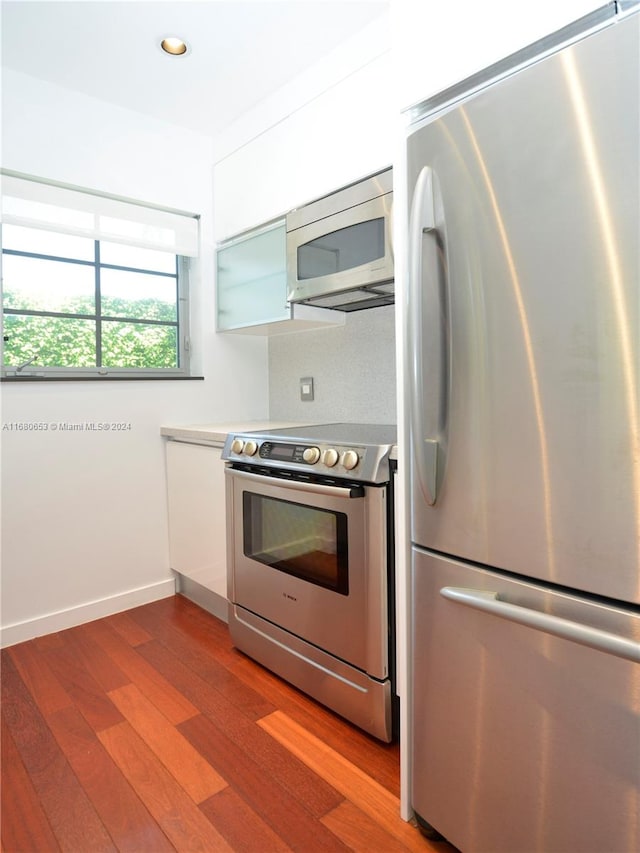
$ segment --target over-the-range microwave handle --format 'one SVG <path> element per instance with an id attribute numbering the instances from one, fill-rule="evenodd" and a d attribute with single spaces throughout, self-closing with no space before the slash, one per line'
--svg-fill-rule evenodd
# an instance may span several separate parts
<path id="1" fill-rule="evenodd" d="M 430 395 L 438 410 L 429 412 L 429 420 L 432 424 L 440 424 L 440 410 L 445 379 L 445 366 L 442 359 L 442 318 L 446 315 L 441 302 L 442 298 L 436 274 L 425 279 L 422 260 L 424 235 L 429 235 L 434 242 L 433 250 L 436 254 L 439 250 L 436 211 L 436 198 L 435 177 L 432 169 L 426 165 L 421 171 L 415 186 L 410 215 L 409 232 L 409 301 L 408 348 L 409 378 L 408 389 L 411 411 L 412 449 L 418 480 L 425 502 L 429 505 L 434 505 L 437 497 L 439 444 L 437 436 L 426 436 L 424 388 L 425 346 L 425 324 L 433 344 L 430 348 L 432 357 L 429 366 L 429 379 L 434 392 Z M 430 302 L 439 308 L 425 313 L 424 288 L 431 288 Z"/>
<path id="2" fill-rule="evenodd" d="M 541 612 L 500 600 L 498 592 L 452 587 L 443 587 L 440 591 L 441 595 L 449 600 L 570 641 L 582 645 L 634 662 L 640 663 L 640 643 L 613 633 L 564 618 Z"/>
<path id="3" fill-rule="evenodd" d="M 225 474 L 241 480 L 257 484 L 276 486 L 280 488 L 306 492 L 316 495 L 347 499 L 362 498 L 365 494 L 364 488 L 357 485 L 349 485 L 343 487 L 305 481 L 291 480 L 243 471 L 231 468 L 225 468 Z"/>

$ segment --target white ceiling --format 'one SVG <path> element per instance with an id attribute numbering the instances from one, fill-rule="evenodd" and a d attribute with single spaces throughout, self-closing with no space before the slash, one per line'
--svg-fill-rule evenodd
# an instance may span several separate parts
<path id="1" fill-rule="evenodd" d="M 389 3 L 381 0 L 175 0 L 168 2 L 143 0 L 1 0 L 2 65 L 130 109 L 213 136 L 253 106 L 388 10 Z M 171 57 L 160 51 L 159 40 L 168 35 L 178 35 L 188 42 L 192 51 L 184 57 Z"/>

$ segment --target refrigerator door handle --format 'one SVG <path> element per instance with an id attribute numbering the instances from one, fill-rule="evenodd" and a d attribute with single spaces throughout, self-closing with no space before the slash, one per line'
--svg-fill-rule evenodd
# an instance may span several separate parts
<path id="1" fill-rule="evenodd" d="M 450 587 L 444 587 L 439 591 L 443 597 L 460 604 L 474 608 L 508 620 L 611 655 L 635 662 L 640 662 L 640 643 L 613 633 L 582 624 L 574 621 L 544 613 L 500 600 L 498 592 Z"/>
<path id="2" fill-rule="evenodd" d="M 431 506 L 435 504 L 437 495 L 438 442 L 434 437 L 426 438 L 424 387 L 425 344 L 423 337 L 424 296 L 423 291 L 423 245 L 424 235 L 433 233 L 437 238 L 437 225 L 434 182 L 435 178 L 432 168 L 425 166 L 421 171 L 416 182 L 410 215 L 409 238 L 410 243 L 409 284 L 409 309 L 408 362 L 410 366 L 409 397 L 412 401 L 411 425 L 414 460 L 421 491 L 426 503 Z M 441 347 L 440 328 L 440 311 L 432 311 L 427 318 L 433 343 L 432 353 L 439 352 Z M 437 363 L 429 368 L 437 399 L 441 398 L 442 365 Z M 438 424 L 440 412 L 430 412 L 430 420 Z M 431 285 L 437 292 L 437 282 Z M 440 298 L 436 291 L 436 299 Z"/>

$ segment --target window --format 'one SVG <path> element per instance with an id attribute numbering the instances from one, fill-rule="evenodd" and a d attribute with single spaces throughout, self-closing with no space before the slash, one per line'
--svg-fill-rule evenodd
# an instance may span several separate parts
<path id="1" fill-rule="evenodd" d="M 184 241 L 157 219 L 158 211 L 119 201 L 120 210 L 113 210 L 113 200 L 87 194 L 91 205 L 104 206 L 104 212 L 71 210 L 58 202 L 84 200 L 84 193 L 18 179 L 18 191 L 3 200 L 2 248 L 3 308 L 3 375 L 10 378 L 71 376 L 94 377 L 170 376 L 189 375 L 188 306 L 188 278 L 189 258 L 175 249 L 184 247 Z M 133 209 L 138 221 L 151 211 L 151 226 L 121 215 Z M 43 188 L 42 198 L 24 200 L 23 184 L 31 196 Z M 50 205 L 49 191 L 56 191 L 55 205 Z M 197 239 L 186 247 L 192 256 Z M 3 192 L 8 177 L 3 176 Z M 16 187 L 10 180 L 9 191 Z"/>

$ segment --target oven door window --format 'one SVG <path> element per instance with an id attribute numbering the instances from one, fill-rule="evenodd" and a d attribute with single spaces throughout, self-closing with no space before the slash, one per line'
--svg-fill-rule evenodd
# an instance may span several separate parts
<path id="1" fill-rule="evenodd" d="M 385 240 L 384 217 L 372 219 L 339 229 L 310 241 L 297 248 L 297 280 L 311 279 L 331 275 L 351 269 L 385 257 Z"/>
<path id="2" fill-rule="evenodd" d="M 348 595 L 348 550 L 347 517 L 344 513 L 287 501 L 245 491 L 243 495 L 243 507 L 244 555 L 280 571 L 332 590 L 343 595 Z"/>

